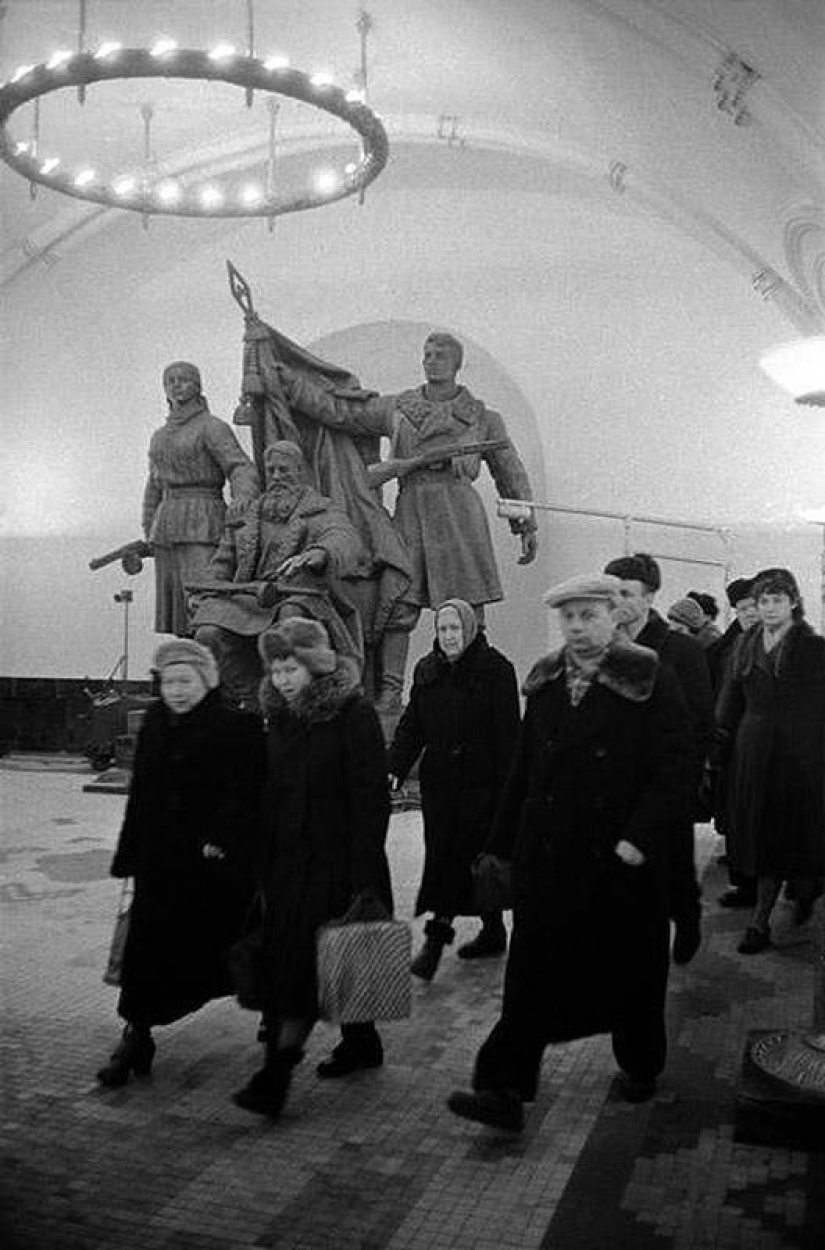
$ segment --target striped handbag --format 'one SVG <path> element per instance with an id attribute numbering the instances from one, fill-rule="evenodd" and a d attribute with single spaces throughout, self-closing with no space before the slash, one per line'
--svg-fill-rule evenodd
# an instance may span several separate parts
<path id="1" fill-rule="evenodd" d="M 336 1023 L 363 1023 L 378 1020 L 406 1019 L 411 1013 L 411 934 L 409 926 L 400 920 L 384 920 L 326 924 L 319 929 L 317 939 L 317 969 L 319 1014 L 322 1019 Z"/>

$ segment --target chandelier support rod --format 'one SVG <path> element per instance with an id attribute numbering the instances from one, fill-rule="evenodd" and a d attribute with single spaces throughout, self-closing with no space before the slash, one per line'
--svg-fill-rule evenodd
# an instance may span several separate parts
<path id="1" fill-rule="evenodd" d="M 79 0 L 77 51 L 79 55 L 85 54 L 86 48 L 87 18 L 87 0 Z M 77 97 L 80 104 L 83 105 L 86 99 L 86 83 L 80 83 L 77 88 Z"/>
<path id="2" fill-rule="evenodd" d="M 255 33 L 254 10 L 254 0 L 246 0 L 247 22 L 247 56 L 252 59 L 255 54 Z M 253 88 L 248 86 L 245 92 L 245 100 L 247 108 L 251 108 L 253 104 L 254 94 Z"/>
<path id="3" fill-rule="evenodd" d="M 362 8 L 359 13 L 356 25 L 360 43 L 360 52 L 359 85 L 363 94 L 364 103 L 368 103 L 369 99 L 368 41 L 369 34 L 373 27 L 374 23 L 372 16 L 366 9 Z M 365 199 L 365 187 L 363 186 L 359 189 L 358 200 L 359 206 L 363 206 Z"/>

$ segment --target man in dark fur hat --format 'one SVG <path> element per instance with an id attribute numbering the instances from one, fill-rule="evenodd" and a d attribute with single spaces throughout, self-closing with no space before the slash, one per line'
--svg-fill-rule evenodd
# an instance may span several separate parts
<path id="1" fill-rule="evenodd" d="M 695 870 L 693 821 L 699 813 L 698 793 L 713 731 L 713 702 L 709 669 L 704 650 L 696 640 L 672 630 L 653 607 L 654 598 L 661 585 L 661 574 L 657 561 L 645 552 L 610 560 L 604 571 L 621 579 L 622 627 L 629 638 L 639 645 L 651 648 L 674 673 L 689 714 L 693 760 L 684 778 L 692 806 L 685 820 L 673 826 L 673 851 L 671 881 L 671 916 L 675 923 L 673 951 L 674 963 L 686 964 L 693 958 L 701 943 L 701 915 L 700 892 Z"/>
<path id="2" fill-rule="evenodd" d="M 738 645 L 745 633 L 758 622 L 758 614 L 753 596 L 754 578 L 736 578 L 726 586 L 726 595 L 736 617 L 717 641 L 706 651 L 714 692 L 718 696 Z M 716 831 L 727 840 L 730 832 L 730 822 L 727 804 L 729 769 L 720 766 L 710 772 L 709 790 Z M 728 871 L 731 885 L 718 898 L 720 905 L 727 908 L 752 907 L 756 901 L 756 880 L 733 868 L 728 860 Z"/>
<path id="3" fill-rule="evenodd" d="M 523 1125 L 523 1103 L 535 1099 L 543 1050 L 549 1044 L 610 1031 L 621 1074 L 620 1093 L 627 1101 L 640 1102 L 652 1097 L 666 1058 L 664 1006 L 669 961 L 668 876 L 672 815 L 684 802 L 683 773 L 689 762 L 686 716 L 673 674 L 651 650 L 632 643 L 614 627 L 621 583 L 615 577 L 575 577 L 548 592 L 544 602 L 559 609 L 564 647 L 536 663 L 526 682 L 527 705 L 515 757 L 487 847 L 494 860 L 513 862 L 514 920 L 501 1016 L 476 1058 L 472 1091 L 455 1091 L 447 1103 L 455 1115 L 517 1132 Z"/>

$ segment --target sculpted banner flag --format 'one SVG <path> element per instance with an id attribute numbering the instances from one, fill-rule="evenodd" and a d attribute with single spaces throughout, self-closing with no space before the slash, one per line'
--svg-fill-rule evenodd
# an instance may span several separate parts
<path id="1" fill-rule="evenodd" d="M 380 491 L 371 487 L 365 470 L 380 459 L 380 438 L 333 429 L 313 421 L 289 404 L 278 375 L 278 362 L 312 377 L 313 382 L 343 398 L 364 399 L 375 393 L 364 390 L 356 377 L 345 369 L 319 359 L 254 315 L 247 317 L 244 341 L 244 401 L 235 413 L 235 423 L 251 425 L 255 458 L 261 469 L 264 451 L 274 440 L 287 439 L 299 445 L 313 476 L 312 485 L 349 515 L 372 559 L 368 578 L 354 591 L 362 617 L 366 644 L 373 645 L 382 637 L 396 603 L 403 598 L 412 578 L 407 549 L 381 499 Z"/>

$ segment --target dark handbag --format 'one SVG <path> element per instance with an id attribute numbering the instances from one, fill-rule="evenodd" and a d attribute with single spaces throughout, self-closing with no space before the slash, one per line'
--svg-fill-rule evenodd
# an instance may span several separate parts
<path id="1" fill-rule="evenodd" d="M 133 889 L 132 882 L 127 877 L 123 884 L 106 966 L 103 976 L 103 981 L 107 984 L 114 986 L 121 986 L 123 961 L 127 937 L 129 929 Z"/>
<path id="2" fill-rule="evenodd" d="M 263 926 L 263 899 L 257 895 L 249 909 L 242 936 L 225 952 L 225 960 L 239 1005 L 250 1010 L 263 1010 L 262 981 L 264 941 Z"/>
<path id="3" fill-rule="evenodd" d="M 513 905 L 512 878 L 511 864 L 489 853 L 481 853 L 471 866 L 474 905 L 479 914 L 511 909 Z"/>

